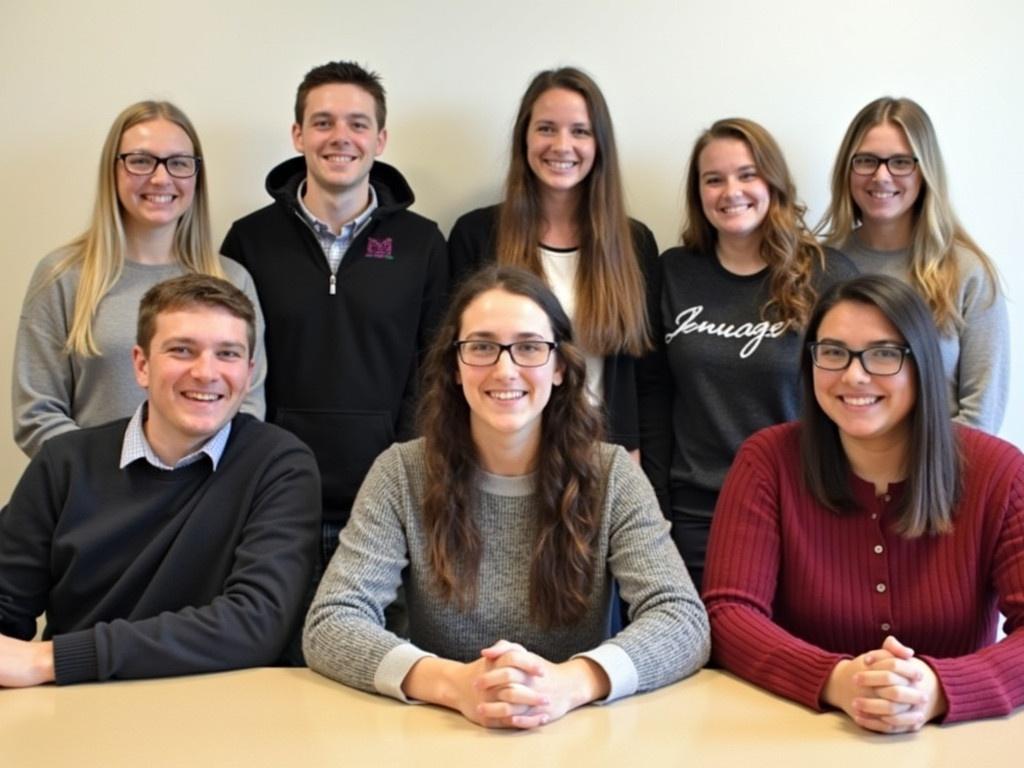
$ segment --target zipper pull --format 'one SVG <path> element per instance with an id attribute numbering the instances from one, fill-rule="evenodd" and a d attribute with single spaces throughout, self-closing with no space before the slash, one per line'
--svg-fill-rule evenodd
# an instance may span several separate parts
<path id="1" fill-rule="evenodd" d="M 336 295 L 336 275 L 332 273 L 329 279 L 329 295 Z"/>

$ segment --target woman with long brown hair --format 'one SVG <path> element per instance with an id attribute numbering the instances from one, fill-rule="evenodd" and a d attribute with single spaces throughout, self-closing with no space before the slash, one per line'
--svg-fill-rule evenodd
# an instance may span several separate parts
<path id="1" fill-rule="evenodd" d="M 585 364 L 559 301 L 538 277 L 518 268 L 492 267 L 466 280 L 456 295 L 425 362 L 420 440 L 394 445 L 379 457 L 367 478 L 307 617 L 304 638 L 305 657 L 312 668 L 346 684 L 396 697 L 442 704 L 485 726 L 526 728 L 542 725 L 591 700 L 609 700 L 669 683 L 699 668 L 709 654 L 706 615 L 673 544 L 650 485 L 622 448 L 601 443 L 601 419 L 585 393 Z M 407 641 L 385 627 L 385 610 L 404 586 L 408 620 Z M 630 608 L 631 623 L 608 642 L 614 579 Z"/>
<path id="2" fill-rule="evenodd" d="M 510 159 L 502 203 L 468 212 L 455 223 L 449 238 L 450 261 L 455 283 L 484 263 L 520 266 L 544 278 L 568 313 L 587 364 L 587 387 L 592 401 L 605 411 L 608 440 L 634 451 L 639 445 L 635 360 L 650 348 L 647 315 L 647 275 L 653 278 L 658 247 L 648 227 L 627 217 L 612 121 L 604 96 L 591 76 L 573 66 L 538 72 L 523 95 L 513 129 Z"/>
<path id="3" fill-rule="evenodd" d="M 673 537 L 696 584 L 700 587 L 707 539 L 717 495 L 739 445 L 757 429 L 796 418 L 799 401 L 799 334 L 819 289 L 856 271 L 842 255 L 824 252 L 808 230 L 783 154 L 772 136 L 759 124 L 743 118 L 718 120 L 698 138 L 691 154 L 686 184 L 685 223 L 681 247 L 670 249 L 659 259 L 661 297 L 651 317 L 660 354 L 652 356 L 651 373 L 641 395 L 645 428 L 641 456 L 673 526 Z"/>

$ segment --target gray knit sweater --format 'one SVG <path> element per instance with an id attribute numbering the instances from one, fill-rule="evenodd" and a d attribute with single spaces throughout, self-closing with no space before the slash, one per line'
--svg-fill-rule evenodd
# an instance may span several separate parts
<path id="1" fill-rule="evenodd" d="M 959 332 L 940 333 L 940 347 L 943 364 L 949 385 L 951 415 L 956 421 L 996 434 L 1001 426 L 1008 398 L 1010 358 L 1010 334 L 1008 314 L 1004 297 L 993 284 L 975 254 L 963 249 L 955 249 L 960 282 L 957 306 L 964 320 Z M 885 274 L 910 284 L 910 250 L 878 251 L 866 247 L 854 233 L 840 249 L 864 274 Z"/>
<path id="2" fill-rule="evenodd" d="M 36 268 L 23 304 L 16 339 L 12 388 L 14 440 L 29 457 L 35 456 L 45 439 L 81 427 L 90 427 L 130 416 L 146 396 L 134 377 L 131 351 L 135 343 L 138 307 L 143 294 L 156 283 L 184 274 L 181 264 L 149 265 L 126 261 L 120 278 L 100 303 L 93 321 L 93 333 L 102 354 L 88 357 L 66 353 L 64 348 L 72 321 L 80 268 L 71 268 L 54 281 L 48 279 L 54 266 L 67 252 L 62 250 L 47 255 Z M 245 293 L 257 309 L 257 337 L 253 385 L 241 409 L 261 419 L 264 415 L 263 383 L 266 371 L 263 343 L 263 323 L 255 287 L 247 271 L 233 259 L 220 258 L 227 278 Z"/>
<path id="3" fill-rule="evenodd" d="M 581 620 L 571 627 L 545 630 L 529 620 L 529 573 L 536 522 L 532 499 L 534 476 L 500 477 L 480 472 L 477 520 L 484 544 L 475 607 L 462 613 L 435 593 L 420 510 L 425 476 L 423 439 L 392 446 L 378 458 L 361 488 L 350 519 L 307 616 L 303 646 L 309 667 L 344 684 L 405 699 L 400 685 L 416 661 L 431 654 L 458 661 L 473 661 L 482 649 L 504 637 L 557 664 L 580 653 L 600 664 L 612 684 L 607 701 L 672 682 L 702 667 L 711 646 L 706 613 L 673 544 L 650 485 L 622 448 L 602 444 L 601 457 L 608 470 L 591 605 Z M 400 638 L 385 628 L 384 612 L 404 583 L 410 638 Z M 630 625 L 608 640 L 613 578 L 630 608 Z"/>

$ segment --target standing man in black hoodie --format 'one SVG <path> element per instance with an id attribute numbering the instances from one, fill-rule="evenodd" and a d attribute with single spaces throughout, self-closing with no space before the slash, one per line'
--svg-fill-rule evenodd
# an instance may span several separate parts
<path id="1" fill-rule="evenodd" d="M 436 223 L 408 210 L 415 197 L 404 177 L 394 168 L 376 160 L 387 144 L 385 93 L 378 75 L 352 62 L 330 62 L 309 71 L 297 90 L 292 138 L 295 149 L 302 154 L 275 167 L 267 176 L 266 189 L 275 202 L 233 223 L 220 251 L 244 265 L 253 277 L 266 320 L 265 342 L 269 369 L 266 384 L 267 420 L 290 430 L 308 444 L 316 456 L 323 482 L 322 567 L 326 567 L 364 476 L 377 455 L 392 442 L 413 437 L 417 368 L 445 299 L 448 277 L 445 243 Z"/>

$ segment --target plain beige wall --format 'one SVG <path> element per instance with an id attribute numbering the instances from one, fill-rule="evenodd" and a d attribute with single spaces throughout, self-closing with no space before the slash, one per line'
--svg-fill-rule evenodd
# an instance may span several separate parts
<path id="1" fill-rule="evenodd" d="M 181 0 L 171 4 L 0 0 L 0 154 L 4 185 L 0 227 L 4 272 L 0 292 L 0 498 L 6 499 L 26 462 L 10 438 L 9 375 L 19 308 L 31 270 L 40 257 L 82 230 L 91 209 L 100 144 L 115 113 L 131 102 L 150 97 L 170 99 L 188 111 L 204 141 L 217 244 L 233 219 L 269 201 L 262 190 L 266 170 L 292 153 L 289 135 L 294 90 L 306 69 L 330 59 L 355 59 L 381 72 L 388 90 L 390 143 L 383 158 L 404 171 L 418 195 L 417 210 L 438 220 L 445 232 L 460 212 L 496 200 L 505 166 L 509 128 L 520 96 L 534 71 L 560 64 L 582 65 L 601 83 L 615 120 L 631 212 L 653 228 L 662 249 L 674 244 L 679 224 L 680 184 L 688 151 L 698 131 L 720 116 L 743 115 L 765 123 L 784 147 L 813 223 L 824 209 L 830 164 L 847 122 L 864 103 L 882 94 L 911 95 L 928 109 L 939 131 L 958 211 L 969 230 L 996 260 L 1005 280 L 1015 337 L 1014 381 L 1021 392 L 1024 271 L 1018 265 L 1024 155 L 1021 151 L 1024 7 L 1013 0 L 864 0 L 856 4 L 793 0 L 778 3 L 635 0 L 396 2 Z M 1002 435 L 1024 446 L 1024 397 L 1012 396 Z"/>

